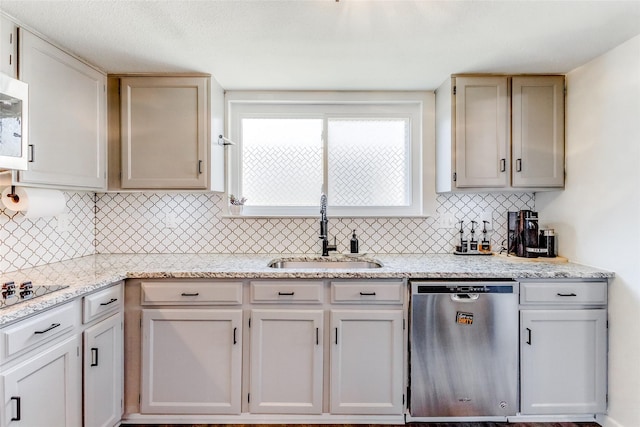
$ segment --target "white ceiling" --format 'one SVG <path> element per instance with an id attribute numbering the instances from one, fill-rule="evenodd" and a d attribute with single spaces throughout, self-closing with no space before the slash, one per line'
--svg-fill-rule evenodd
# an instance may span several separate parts
<path id="1" fill-rule="evenodd" d="M 54 42 L 110 73 L 141 72 L 202 72 L 212 74 L 225 89 L 421 90 L 437 88 L 451 73 L 566 73 L 640 33 L 640 1 L 500 1 L 304 0 L 274 1 L 267 0 L 191 1 L 66 0 L 62 1 L 0 0 L 0 9 L 23 24 L 45 35 Z"/>

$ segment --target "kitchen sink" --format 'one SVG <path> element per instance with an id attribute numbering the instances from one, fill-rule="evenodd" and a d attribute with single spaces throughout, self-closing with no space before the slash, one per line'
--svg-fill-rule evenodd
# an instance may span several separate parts
<path id="1" fill-rule="evenodd" d="M 281 269 L 306 269 L 304 268 L 313 269 L 364 269 L 381 268 L 382 264 L 374 260 L 332 259 L 322 260 L 324 259 L 300 259 L 298 260 L 274 260 L 269 263 L 267 267 Z"/>

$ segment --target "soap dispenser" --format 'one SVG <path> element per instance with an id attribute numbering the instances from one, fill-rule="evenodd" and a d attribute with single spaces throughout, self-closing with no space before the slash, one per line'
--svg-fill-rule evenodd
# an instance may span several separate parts
<path id="1" fill-rule="evenodd" d="M 464 239 L 464 229 L 463 225 L 465 221 L 461 220 L 457 223 L 460 224 L 459 233 L 459 245 L 456 245 L 455 252 L 453 252 L 459 254 L 463 253 L 467 253 L 468 250 L 467 245 L 467 240 Z"/>
<path id="2" fill-rule="evenodd" d="M 487 238 L 487 228 L 486 228 L 489 221 L 483 220 L 483 227 L 482 231 L 483 237 L 480 247 L 480 251 L 483 252 L 491 252 L 491 246 L 490 242 Z"/>
<path id="3" fill-rule="evenodd" d="M 471 239 L 469 243 L 469 251 L 472 252 L 476 252 L 478 249 L 478 242 L 476 238 L 475 237 L 475 226 L 477 222 L 472 220 L 471 223 L 472 224 L 471 229 Z"/>
<path id="4" fill-rule="evenodd" d="M 350 246 L 350 252 L 354 254 L 358 253 L 359 251 L 359 244 L 358 240 L 356 236 L 356 230 L 353 230 L 352 239 L 351 237 Z"/>

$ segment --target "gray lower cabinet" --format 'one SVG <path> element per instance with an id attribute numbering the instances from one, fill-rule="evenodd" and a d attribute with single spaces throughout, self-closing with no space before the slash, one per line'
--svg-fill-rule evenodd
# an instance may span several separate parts
<path id="1" fill-rule="evenodd" d="M 123 410 L 123 389 L 124 373 L 123 330 L 124 284 L 120 282 L 115 285 L 83 297 L 83 409 L 84 427 L 111 427 L 120 422 Z"/>
<path id="2" fill-rule="evenodd" d="M 141 312 L 142 356 L 140 391 L 140 412 L 144 414 L 237 414 L 241 413 L 242 323 L 242 310 L 238 307 L 230 307 L 241 303 L 242 282 L 170 281 L 143 281 L 141 285 L 141 299 L 143 308 Z"/>
<path id="3" fill-rule="evenodd" d="M 607 310 L 603 304 L 606 300 L 606 282 L 586 283 L 528 283 L 522 285 L 520 319 L 521 331 L 521 414 L 529 415 L 590 414 L 606 412 L 607 383 Z"/>
<path id="4" fill-rule="evenodd" d="M 251 313 L 251 341 L 250 392 L 249 409 L 251 413 L 262 414 L 322 414 L 323 368 L 323 311 L 319 309 L 253 309 Z"/>
<path id="5" fill-rule="evenodd" d="M 406 283 L 400 280 L 289 280 L 285 279 L 191 280 L 170 279 L 160 280 L 133 279 L 126 286 L 125 334 L 127 360 L 132 361 L 127 368 L 124 418 L 160 422 L 164 419 L 206 420 L 213 422 L 232 419 L 236 423 L 260 420 L 303 420 L 306 415 L 309 421 L 331 416 L 340 423 L 357 415 L 373 421 L 402 422 L 405 405 Z"/>
<path id="6" fill-rule="evenodd" d="M 35 427 L 50 426 L 71 427 L 81 425 L 81 401 L 79 342 L 78 336 L 74 334 L 62 342 L 51 346 L 23 363 L 6 370 L 0 377 L 4 384 L 4 388 L 3 417 L 3 426 L 10 427 Z"/>
<path id="7" fill-rule="evenodd" d="M 164 308 L 162 309 L 144 309 L 142 317 L 143 341 L 142 349 L 143 359 L 141 412 L 149 414 L 240 414 L 240 375 L 241 359 L 240 330 L 242 314 L 241 310 L 220 310 L 184 308 Z"/>
<path id="8" fill-rule="evenodd" d="M 404 398 L 403 391 L 403 311 L 399 309 L 357 309 L 331 310 L 331 370 L 330 411 L 335 414 L 402 414 Z"/>
<path id="9" fill-rule="evenodd" d="M 123 332 L 122 328 L 123 316 L 120 312 L 87 328 L 83 333 L 84 349 L 84 366 L 83 370 L 84 392 L 84 427 L 109 427 L 119 423 L 122 415 L 123 381 Z"/>
<path id="10" fill-rule="evenodd" d="M 74 301 L 43 312 L 0 329 L 0 427 L 40 427 L 45 426 L 74 427 L 82 425 L 82 396 L 80 343 L 78 329 L 80 311 L 78 304 Z"/>

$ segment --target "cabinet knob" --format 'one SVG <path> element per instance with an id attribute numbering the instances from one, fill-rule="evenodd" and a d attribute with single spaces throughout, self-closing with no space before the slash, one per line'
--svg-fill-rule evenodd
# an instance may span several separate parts
<path id="1" fill-rule="evenodd" d="M 520 158 L 516 160 L 516 172 L 521 172 L 522 170 L 522 158 L 521 160 Z"/>
<path id="2" fill-rule="evenodd" d="M 500 161 L 500 172 L 505 172 L 506 170 L 506 159 L 504 158 L 503 157 Z"/>

